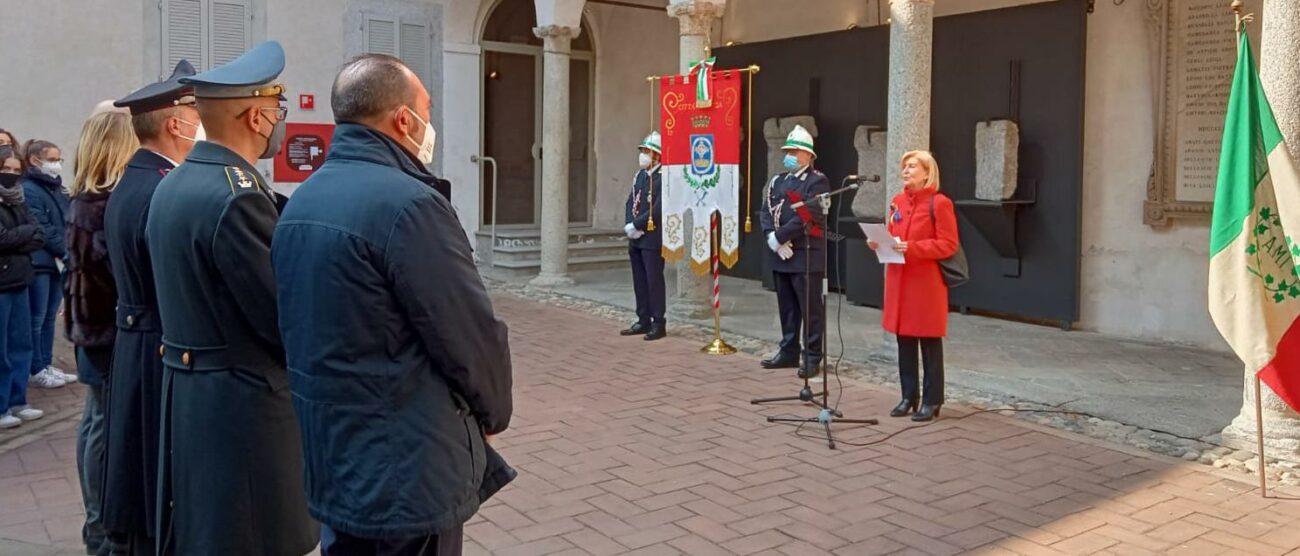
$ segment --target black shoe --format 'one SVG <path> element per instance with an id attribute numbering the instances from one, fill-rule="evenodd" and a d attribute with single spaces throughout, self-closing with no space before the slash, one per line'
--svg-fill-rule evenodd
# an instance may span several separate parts
<path id="1" fill-rule="evenodd" d="M 620 335 L 627 336 L 640 335 L 649 332 L 650 326 L 640 322 L 636 322 L 628 328 L 620 331 Z"/>
<path id="2" fill-rule="evenodd" d="M 911 420 L 917 422 L 931 421 L 939 417 L 941 406 L 937 405 L 936 406 L 926 405 L 922 404 L 917 412 L 912 416 Z"/>
<path id="3" fill-rule="evenodd" d="M 759 363 L 764 369 L 795 368 L 799 366 L 799 355 L 790 355 L 779 351 L 778 353 L 769 358 L 763 360 Z"/>
<path id="4" fill-rule="evenodd" d="M 801 379 L 810 379 L 819 376 L 821 371 L 820 364 L 815 364 L 807 363 L 800 367 L 797 373 L 797 377 Z"/>
<path id="5" fill-rule="evenodd" d="M 911 400 L 903 399 L 889 414 L 890 417 L 903 417 L 916 410 L 920 401 L 916 400 Z"/>
<path id="6" fill-rule="evenodd" d="M 644 337 L 644 341 L 654 341 L 666 337 L 666 326 L 662 323 L 655 323 L 650 328 L 648 333 Z"/>

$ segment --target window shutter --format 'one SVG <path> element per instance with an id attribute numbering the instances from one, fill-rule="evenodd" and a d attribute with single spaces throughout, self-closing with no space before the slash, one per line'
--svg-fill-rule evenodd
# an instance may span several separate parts
<path id="1" fill-rule="evenodd" d="M 230 62 L 245 52 L 249 46 L 249 8 L 247 0 L 211 0 L 209 23 L 209 53 L 208 68 L 215 67 Z"/>
<path id="2" fill-rule="evenodd" d="M 400 41 L 400 57 L 414 72 L 425 86 L 429 87 L 429 68 L 430 64 L 428 43 L 429 39 L 427 26 L 423 24 L 415 24 L 403 22 L 401 26 Z"/>
<path id="3" fill-rule="evenodd" d="M 185 59 L 198 68 L 204 68 L 202 41 L 202 8 L 203 0 L 170 0 L 164 4 L 165 10 L 163 17 L 163 61 L 160 76 L 165 79 L 180 60 Z"/>
<path id="4" fill-rule="evenodd" d="M 398 56 L 398 25 L 396 20 L 373 17 L 366 17 L 365 36 L 366 52 Z"/>

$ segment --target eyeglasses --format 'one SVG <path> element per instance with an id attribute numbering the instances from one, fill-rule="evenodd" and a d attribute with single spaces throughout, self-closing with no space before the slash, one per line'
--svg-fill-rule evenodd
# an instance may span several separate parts
<path id="1" fill-rule="evenodd" d="M 277 121 L 284 120 L 287 115 L 288 111 L 287 107 L 280 106 L 278 107 L 265 107 L 258 109 L 264 112 L 268 110 L 275 110 Z"/>

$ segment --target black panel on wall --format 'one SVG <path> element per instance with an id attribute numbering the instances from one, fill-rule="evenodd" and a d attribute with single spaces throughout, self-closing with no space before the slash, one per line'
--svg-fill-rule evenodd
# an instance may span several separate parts
<path id="1" fill-rule="evenodd" d="M 750 148 L 753 164 L 753 198 L 750 210 L 754 223 L 753 231 L 743 237 L 741 260 L 728 274 L 759 280 L 766 273 L 762 264 L 766 248 L 758 222 L 758 211 L 764 205 L 762 190 L 767 181 L 767 145 L 762 132 L 763 121 L 772 117 L 811 115 L 815 117 L 818 130 L 816 145 L 818 156 L 814 166 L 829 176 L 833 189 L 844 176 L 856 173 L 857 157 L 853 142 L 856 127 L 864 122 L 882 126 L 886 120 L 886 93 L 888 28 L 878 27 L 728 47 L 716 50 L 718 68 L 737 68 L 757 64 L 763 69 L 754 77 L 753 143 Z M 837 199 L 833 209 L 834 214 L 851 215 L 851 195 Z M 830 254 L 832 270 L 844 256 L 842 244 Z M 863 236 L 853 223 L 845 223 L 840 230 L 856 238 Z M 833 278 L 832 287 L 839 287 Z"/>
<path id="2" fill-rule="evenodd" d="M 937 18 L 934 33 L 931 146 L 941 166 L 943 191 L 957 201 L 974 198 L 975 124 L 990 118 L 1006 118 L 1016 109 L 1021 136 L 1018 199 L 1037 198 L 1016 214 L 1017 244 L 1021 255 L 1020 276 L 1009 276 L 993 247 L 959 210 L 960 233 L 971 264 L 972 282 L 951 292 L 953 306 L 1059 321 L 1079 320 L 1080 226 L 1086 17 L 1084 0 L 1061 1 Z M 762 186 L 766 181 L 766 145 L 760 130 L 766 118 L 806 114 L 816 107 L 818 166 L 835 183 L 856 171 L 857 154 L 853 146 L 854 130 L 860 125 L 884 125 L 887 120 L 888 27 L 875 27 L 717 49 L 718 68 L 735 68 L 757 63 L 763 70 L 755 77 L 753 162 L 755 231 L 743 238 L 741 261 L 729 274 L 756 279 L 763 277 L 764 243 L 757 225 Z M 862 243 L 855 225 L 846 222 L 841 231 L 852 237 L 833 255 L 832 268 L 844 260 L 850 301 L 877 306 L 881 303 L 881 268 Z M 1019 64 L 1019 104 L 1010 106 L 1012 61 Z M 850 216 L 851 196 L 839 201 L 835 213 Z M 810 86 L 819 90 L 815 101 L 809 97 Z"/>

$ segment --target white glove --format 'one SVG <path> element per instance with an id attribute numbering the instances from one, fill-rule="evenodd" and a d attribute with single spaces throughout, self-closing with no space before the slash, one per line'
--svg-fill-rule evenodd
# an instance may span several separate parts
<path id="1" fill-rule="evenodd" d="M 640 238 L 644 236 L 645 232 L 639 230 L 635 230 L 630 238 L 631 239 L 635 240 Z"/>
<path id="2" fill-rule="evenodd" d="M 777 251 L 778 256 L 783 260 L 788 260 L 793 257 L 794 253 L 792 246 L 789 242 L 781 245 Z"/>
<path id="3" fill-rule="evenodd" d="M 636 239 L 635 234 L 637 231 L 633 223 L 629 223 L 625 225 L 624 230 L 629 239 Z"/>
<path id="4" fill-rule="evenodd" d="M 778 243 L 774 232 L 769 232 L 767 235 L 767 243 L 769 247 L 773 252 L 777 252 L 779 247 L 779 243 Z"/>
<path id="5" fill-rule="evenodd" d="M 66 269 L 66 266 L 61 257 L 55 259 L 56 268 L 60 274 L 64 273 Z"/>

